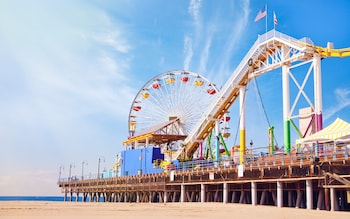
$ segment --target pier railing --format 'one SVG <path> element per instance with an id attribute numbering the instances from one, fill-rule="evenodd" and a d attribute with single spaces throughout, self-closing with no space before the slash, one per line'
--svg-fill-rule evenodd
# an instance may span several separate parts
<path id="1" fill-rule="evenodd" d="M 293 165 L 291 166 L 310 165 L 325 162 L 329 162 L 349 159 L 349 155 L 350 149 L 345 147 L 341 149 L 328 151 L 327 150 L 318 152 L 317 156 L 313 153 L 293 153 L 291 154 L 277 153 L 273 155 L 269 155 L 247 154 L 242 165 L 239 164 L 239 157 L 222 157 L 219 161 L 215 160 L 201 160 L 201 159 L 184 162 L 180 162 L 167 165 L 163 172 L 163 173 L 167 174 L 172 171 L 181 172 L 187 172 L 223 169 L 237 169 L 242 166 L 246 169 L 284 166 Z M 106 175 L 91 174 L 83 177 L 75 176 L 59 179 L 59 182 L 73 182 L 83 180 L 97 180 L 105 178 L 121 178 L 117 170 L 115 170 Z M 137 176 L 142 174 L 132 174 Z M 133 172 L 137 173 L 138 169 Z"/>

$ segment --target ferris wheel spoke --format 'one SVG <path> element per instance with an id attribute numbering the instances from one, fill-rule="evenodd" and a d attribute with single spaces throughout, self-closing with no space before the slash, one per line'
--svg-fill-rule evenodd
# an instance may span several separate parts
<path id="1" fill-rule="evenodd" d="M 168 100 L 165 98 L 166 96 L 162 90 L 164 90 L 164 88 L 159 88 L 158 90 L 154 92 L 152 97 L 153 99 L 151 100 L 154 100 L 158 107 L 159 108 L 163 111 L 166 112 L 168 111 L 170 107 L 169 104 Z"/>
<path id="2" fill-rule="evenodd" d="M 160 100 L 160 99 L 156 97 L 158 96 L 151 96 L 149 102 L 150 106 L 149 106 L 152 110 L 161 115 L 164 115 L 164 118 L 168 113 L 167 114 L 168 111 L 164 104 L 164 100 Z"/>
<path id="3" fill-rule="evenodd" d="M 173 87 L 175 87 L 173 83 L 171 84 L 166 85 L 168 86 L 163 86 L 165 87 L 164 92 L 164 97 L 168 99 L 169 100 L 165 101 L 167 104 L 167 109 L 170 110 L 175 106 L 175 102 L 174 101 L 176 97 L 177 93 L 176 95 L 175 88 Z"/>

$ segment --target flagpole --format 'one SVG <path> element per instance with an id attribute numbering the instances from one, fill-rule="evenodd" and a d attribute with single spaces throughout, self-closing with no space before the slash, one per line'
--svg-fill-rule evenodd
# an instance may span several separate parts
<path id="1" fill-rule="evenodd" d="M 268 11 L 267 4 L 265 5 L 266 9 L 266 17 L 265 15 L 266 19 L 265 19 L 266 21 L 265 28 L 266 26 L 265 30 L 267 34 L 267 23 Z"/>
<path id="2" fill-rule="evenodd" d="M 276 27 L 275 22 L 275 11 L 273 11 L 273 29 L 274 31 Z"/>
<path id="3" fill-rule="evenodd" d="M 275 19 L 275 11 L 273 11 L 273 16 L 274 30 L 273 28 L 274 34 L 274 38 L 276 34 L 274 33 L 276 33 L 275 26 L 276 26 Z"/>
<path id="4" fill-rule="evenodd" d="M 266 10 L 266 14 L 265 19 L 266 17 L 265 22 L 265 39 L 267 42 L 267 19 L 268 15 L 267 4 L 265 6 Z"/>

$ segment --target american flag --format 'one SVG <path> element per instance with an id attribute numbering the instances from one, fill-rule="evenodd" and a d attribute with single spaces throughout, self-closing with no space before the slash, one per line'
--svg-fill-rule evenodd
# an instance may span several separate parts
<path id="1" fill-rule="evenodd" d="M 278 25 L 278 22 L 275 11 L 274 13 L 274 25 Z"/>
<path id="2" fill-rule="evenodd" d="M 267 15 L 266 6 L 266 4 L 258 13 L 254 21 L 255 22 L 259 21 L 260 20 L 266 16 Z"/>

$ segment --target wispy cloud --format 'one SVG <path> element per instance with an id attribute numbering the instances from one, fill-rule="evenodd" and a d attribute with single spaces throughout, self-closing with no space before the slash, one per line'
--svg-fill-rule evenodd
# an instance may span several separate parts
<path id="1" fill-rule="evenodd" d="M 225 49 L 223 53 L 223 59 L 221 60 L 221 64 L 219 68 L 219 72 L 223 73 L 224 77 L 227 77 L 227 73 L 228 74 L 232 73 L 233 70 L 231 64 L 230 66 L 230 61 L 233 52 L 238 43 L 239 43 L 247 25 L 249 17 L 249 0 L 244 0 L 242 3 L 241 7 L 238 13 L 238 19 L 236 19 L 236 22 L 232 24 L 232 30 L 229 36 L 227 37 L 228 39 Z"/>
<path id="2" fill-rule="evenodd" d="M 184 63 L 184 68 L 185 70 L 189 70 L 190 68 L 190 63 L 193 55 L 192 40 L 189 36 L 185 36 L 184 41 L 184 57 L 185 55 Z"/>
<path id="3" fill-rule="evenodd" d="M 192 0 L 189 5 L 188 10 L 189 13 L 193 19 L 192 28 L 185 36 L 184 41 L 184 65 L 187 69 L 191 62 L 191 68 L 198 72 L 216 80 L 219 84 L 223 83 L 227 77 L 232 71 L 232 56 L 234 55 L 234 51 L 245 32 L 249 17 L 249 7 L 250 1 L 246 0 L 232 3 L 229 8 L 225 8 L 223 13 L 222 5 L 218 3 L 217 8 L 211 8 L 211 13 L 205 10 L 206 14 L 203 15 L 203 18 L 200 17 L 200 8 L 207 6 L 200 1 Z"/>
<path id="4" fill-rule="evenodd" d="M 126 53 L 130 51 L 130 45 L 127 41 L 120 31 L 121 30 L 111 30 L 102 34 L 98 34 L 94 36 L 95 39 L 100 42 L 108 46 L 112 47 L 115 51 L 123 53 Z"/>
<path id="5" fill-rule="evenodd" d="M 334 91 L 334 93 L 337 101 L 338 102 L 333 105 L 329 105 L 331 106 L 330 108 L 326 108 L 323 115 L 323 118 L 326 120 L 330 118 L 345 108 L 350 106 L 350 89 L 348 88 L 339 88 Z"/>
<path id="6" fill-rule="evenodd" d="M 191 0 L 188 7 L 188 12 L 193 19 L 194 23 L 194 27 L 196 34 L 195 34 L 197 37 L 199 31 L 200 25 L 201 27 L 201 22 L 199 18 L 201 4 L 201 0 Z M 189 70 L 190 65 L 193 55 L 193 40 L 191 36 L 190 38 L 190 34 L 186 34 L 184 38 L 184 69 Z"/>
<path id="7" fill-rule="evenodd" d="M 188 10 L 189 14 L 193 17 L 195 21 L 199 19 L 199 13 L 201 5 L 201 0 L 191 0 L 189 5 Z"/>
<path id="8" fill-rule="evenodd" d="M 212 33 L 206 40 L 206 42 L 201 53 L 200 64 L 199 68 L 199 72 L 207 72 L 207 64 L 209 56 L 211 44 L 212 42 Z"/>

